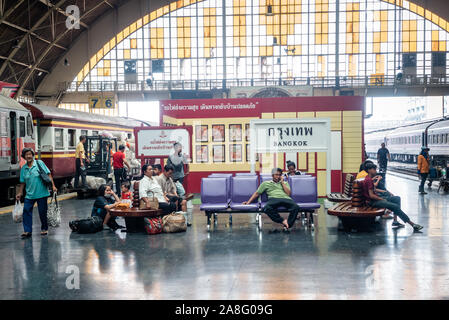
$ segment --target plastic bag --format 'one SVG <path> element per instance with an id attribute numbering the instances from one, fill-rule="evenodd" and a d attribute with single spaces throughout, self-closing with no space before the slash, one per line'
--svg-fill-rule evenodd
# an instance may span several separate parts
<path id="1" fill-rule="evenodd" d="M 16 223 L 21 223 L 23 219 L 23 205 L 19 202 L 21 201 L 16 201 L 16 203 L 12 213 L 13 221 Z"/>

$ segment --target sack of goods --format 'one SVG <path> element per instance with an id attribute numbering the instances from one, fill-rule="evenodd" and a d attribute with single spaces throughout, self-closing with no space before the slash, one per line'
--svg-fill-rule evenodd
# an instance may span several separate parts
<path id="1" fill-rule="evenodd" d="M 21 201 L 16 201 L 16 203 L 12 213 L 13 221 L 16 223 L 21 223 L 23 219 L 23 205 L 19 202 Z"/>
<path id="2" fill-rule="evenodd" d="M 61 221 L 60 208 L 58 203 L 56 194 L 54 193 L 51 200 L 50 204 L 48 206 L 47 216 L 48 220 L 48 225 L 52 227 L 56 227 L 60 226 Z"/>
<path id="3" fill-rule="evenodd" d="M 69 226 L 73 232 L 78 232 L 76 233 L 84 234 L 95 233 L 103 230 L 103 222 L 101 218 L 96 216 L 90 218 L 79 220 L 77 220 L 69 222 Z"/>
<path id="4" fill-rule="evenodd" d="M 168 233 L 185 232 L 187 229 L 186 219 L 183 214 L 176 213 L 172 213 L 163 217 L 162 216 L 163 226 L 163 232 Z"/>
<path id="5" fill-rule="evenodd" d="M 144 225 L 146 233 L 150 235 L 153 235 L 162 233 L 162 225 L 163 223 L 161 217 L 156 217 L 152 218 L 144 218 Z"/>

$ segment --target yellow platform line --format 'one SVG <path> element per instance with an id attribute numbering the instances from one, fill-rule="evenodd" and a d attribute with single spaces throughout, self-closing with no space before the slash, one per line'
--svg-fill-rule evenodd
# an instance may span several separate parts
<path id="1" fill-rule="evenodd" d="M 77 193 L 68 193 L 70 194 L 66 194 L 58 196 L 58 201 L 62 201 L 72 199 L 76 197 L 77 197 Z M 0 215 L 6 214 L 12 212 L 14 208 L 14 205 L 12 206 L 0 208 Z M 51 199 L 50 197 L 48 200 L 48 203 L 50 203 Z M 37 205 L 38 204 L 35 204 L 35 208 Z"/>

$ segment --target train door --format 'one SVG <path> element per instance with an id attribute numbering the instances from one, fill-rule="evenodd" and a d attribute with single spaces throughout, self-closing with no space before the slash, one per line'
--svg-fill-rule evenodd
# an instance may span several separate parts
<path id="1" fill-rule="evenodd" d="M 11 165 L 15 165 L 18 163 L 17 144 L 17 138 L 18 140 L 17 131 L 17 116 L 15 112 L 10 112 L 10 127 L 11 147 Z"/>

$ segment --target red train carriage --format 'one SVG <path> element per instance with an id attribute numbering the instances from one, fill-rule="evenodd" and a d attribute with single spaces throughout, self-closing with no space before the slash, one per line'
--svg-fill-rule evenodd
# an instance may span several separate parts
<path id="1" fill-rule="evenodd" d="M 129 139 L 133 139 L 133 127 L 144 125 L 142 122 L 121 117 L 113 117 L 77 111 L 68 110 L 34 104 L 21 103 L 25 108 L 31 111 L 36 128 L 37 148 L 37 153 L 50 169 L 54 177 L 58 180 L 58 184 L 69 181 L 74 175 L 75 171 L 75 151 L 81 135 L 96 136 L 104 130 L 113 134 L 120 133 L 126 133 Z"/>
<path id="2" fill-rule="evenodd" d="M 15 186 L 19 181 L 20 168 L 25 163 L 21 156 L 22 149 L 25 147 L 35 148 L 34 138 L 35 134 L 32 122 L 31 113 L 16 101 L 10 98 L 0 95 L 0 204 L 6 204 L 10 198 L 14 198 L 15 192 Z"/>

